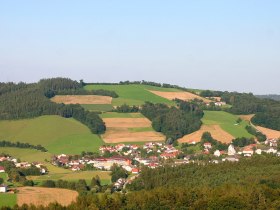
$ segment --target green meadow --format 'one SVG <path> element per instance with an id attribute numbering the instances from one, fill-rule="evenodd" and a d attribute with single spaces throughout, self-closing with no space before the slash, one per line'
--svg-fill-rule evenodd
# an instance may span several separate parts
<path id="1" fill-rule="evenodd" d="M 104 113 L 100 114 L 100 117 L 103 118 L 144 118 L 144 116 L 140 113 L 124 113 L 110 112 L 106 112 L 108 113 Z"/>
<path id="2" fill-rule="evenodd" d="M 0 192 L 0 208 L 5 206 L 6 207 L 12 207 L 16 205 L 17 203 L 17 198 L 16 194 L 6 194 L 8 193 L 2 194 Z"/>
<path id="3" fill-rule="evenodd" d="M 102 89 L 114 91 L 119 95 L 119 98 L 114 98 L 112 102 L 113 107 L 114 106 L 119 106 L 124 104 L 133 105 L 141 105 L 145 103 L 147 101 L 154 103 L 164 103 L 170 105 L 174 105 L 175 103 L 174 102 L 161 97 L 149 92 L 149 90 L 163 91 L 168 92 L 180 92 L 180 90 L 172 88 L 164 88 L 151 86 L 147 85 L 142 85 L 132 84 L 130 85 L 89 85 L 85 86 L 86 91 L 87 90 Z"/>
<path id="4" fill-rule="evenodd" d="M 55 154 L 65 153 L 66 154 L 79 154 L 83 151 L 97 151 L 99 147 L 103 142 L 98 135 L 92 134 L 88 128 L 84 125 L 72 118 L 68 119 L 57 116 L 42 116 L 37 118 L 31 119 L 20 120 L 6 121 L 0 121 L 0 140 L 17 141 L 31 144 L 36 145 L 40 144 L 46 148 L 50 153 Z M 3 150 L 0 148 L 0 152 Z"/>
<path id="5" fill-rule="evenodd" d="M 245 128 L 248 124 L 247 122 L 243 121 L 239 124 L 237 126 L 236 122 L 239 117 L 223 111 L 204 111 L 204 116 L 202 120 L 204 124 L 209 125 L 220 125 L 222 129 L 229 133 L 235 137 L 252 137 L 252 135 L 248 133 L 246 129 Z"/>

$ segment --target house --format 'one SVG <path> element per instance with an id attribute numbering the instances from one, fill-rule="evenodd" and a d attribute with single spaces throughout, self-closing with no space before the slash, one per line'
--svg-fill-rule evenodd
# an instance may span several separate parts
<path id="1" fill-rule="evenodd" d="M 6 193 L 8 191 L 8 187 L 5 185 L 0 185 L 0 193 Z"/>
<path id="2" fill-rule="evenodd" d="M 223 158 L 222 161 L 225 162 L 225 161 L 232 162 L 237 162 L 240 160 L 238 158 L 232 157 L 225 157 L 227 158 Z"/>
<path id="3" fill-rule="evenodd" d="M 214 156 L 219 157 L 220 157 L 221 153 L 219 150 L 217 150 L 214 152 Z"/>
<path id="4" fill-rule="evenodd" d="M 204 148 L 207 149 L 211 149 L 212 148 L 212 144 L 208 142 L 207 142 L 203 144 Z"/>
<path id="5" fill-rule="evenodd" d="M 131 172 L 133 174 L 138 174 L 139 173 L 139 169 L 137 168 L 133 168 Z"/>
<path id="6" fill-rule="evenodd" d="M 272 148 L 269 149 L 265 151 L 265 152 L 269 154 L 276 154 L 277 152 L 277 150 Z"/>
<path id="7" fill-rule="evenodd" d="M 236 153 L 236 151 L 233 145 L 231 145 L 233 144 L 229 145 L 228 150 L 228 155 L 230 156 L 234 156 Z"/>
<path id="8" fill-rule="evenodd" d="M 2 166 L 0 166 L 0 173 L 5 173 L 5 168 Z"/>
<path id="9" fill-rule="evenodd" d="M 248 147 L 247 147 L 243 149 L 243 152 L 242 152 L 245 157 L 250 157 L 254 154 L 254 150 L 252 148 Z"/>
<path id="10" fill-rule="evenodd" d="M 6 157 L 0 157 L 0 162 L 6 161 L 8 158 Z"/>
<path id="11" fill-rule="evenodd" d="M 256 154 L 261 155 L 262 154 L 262 150 L 261 149 L 257 149 L 255 152 Z"/>

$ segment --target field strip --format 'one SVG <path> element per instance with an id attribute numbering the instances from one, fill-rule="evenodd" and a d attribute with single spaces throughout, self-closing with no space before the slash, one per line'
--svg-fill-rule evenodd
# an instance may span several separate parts
<path id="1" fill-rule="evenodd" d="M 54 97 L 51 100 L 56 103 L 73 104 L 86 104 L 84 105 L 91 104 L 100 104 L 102 105 L 107 104 L 111 104 L 112 102 L 112 97 L 107 96 L 89 95 L 58 95 Z"/>
<path id="2" fill-rule="evenodd" d="M 204 132 L 210 132 L 213 138 L 223 143 L 230 143 L 234 138 L 232 135 L 225 131 L 218 125 L 202 125 L 201 129 L 193 133 L 187 135 L 178 140 L 181 143 L 189 143 L 196 142 L 196 143 L 201 141 L 201 138 Z"/>
<path id="3" fill-rule="evenodd" d="M 146 118 L 103 118 L 103 120 L 105 123 L 107 128 L 136 128 L 151 127 L 151 121 L 150 121 Z"/>
<path id="4" fill-rule="evenodd" d="M 201 97 L 192 93 L 186 92 L 168 92 L 156 91 L 148 90 L 152 93 L 161 97 L 165 98 L 169 100 L 173 100 L 177 98 L 178 99 L 182 100 L 187 101 L 195 99 L 199 99 L 205 101 L 203 102 L 207 103 L 211 102 L 211 100 Z"/>
<path id="5" fill-rule="evenodd" d="M 276 139 L 280 138 L 280 131 L 274 130 L 267 128 L 259 126 L 255 126 L 259 131 L 267 136 L 267 138 L 272 139 Z"/>
<path id="6" fill-rule="evenodd" d="M 20 187 L 16 189 L 20 192 L 17 195 L 17 203 L 20 207 L 24 204 L 39 206 L 41 205 L 46 206 L 50 203 L 52 203 L 56 202 L 64 206 L 68 206 L 69 205 L 74 201 L 75 201 L 78 196 L 78 192 L 70 190 L 64 189 L 47 188 L 39 187 Z"/>

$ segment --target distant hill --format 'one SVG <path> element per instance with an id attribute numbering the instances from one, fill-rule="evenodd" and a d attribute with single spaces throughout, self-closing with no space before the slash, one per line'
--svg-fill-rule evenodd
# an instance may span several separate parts
<path id="1" fill-rule="evenodd" d="M 272 94 L 268 94 L 270 95 L 256 95 L 256 97 L 264 99 L 271 99 L 275 100 L 280 101 L 280 95 Z"/>

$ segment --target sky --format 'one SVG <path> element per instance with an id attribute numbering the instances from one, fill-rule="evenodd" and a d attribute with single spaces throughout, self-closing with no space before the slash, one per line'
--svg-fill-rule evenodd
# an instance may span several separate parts
<path id="1" fill-rule="evenodd" d="M 280 0 L 273 0 L 150 0 L 142 0 L 136 1 L 126 0 L 80 0 L 50 0 L 46 1 L 30 0 L 0 0 L 0 82 L 14 81 L 35 82 L 42 78 L 65 77 L 77 80 L 82 79 L 87 82 L 115 82 L 127 80 L 143 80 L 174 84 L 192 88 L 249 92 L 257 94 L 280 94 Z"/>

